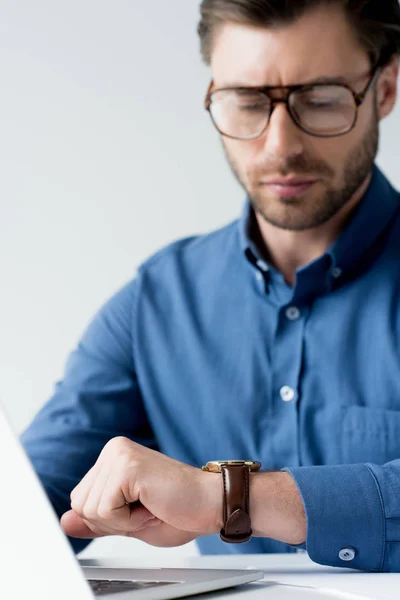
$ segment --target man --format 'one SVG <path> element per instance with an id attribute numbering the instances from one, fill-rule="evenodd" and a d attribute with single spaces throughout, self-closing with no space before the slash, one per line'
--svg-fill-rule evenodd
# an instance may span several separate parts
<path id="1" fill-rule="evenodd" d="M 178 241 L 143 263 L 135 279 L 118 292 L 95 317 L 67 364 L 64 380 L 58 384 L 54 395 L 21 439 L 77 552 L 98 535 L 128 535 L 159 546 L 178 545 L 197 538 L 201 552 L 295 552 L 297 547 L 306 548 L 312 559 L 323 564 L 364 569 L 400 571 L 400 227 L 399 196 L 374 163 L 378 148 L 379 121 L 391 113 L 396 101 L 400 39 L 400 11 L 397 1 L 203 0 L 199 30 L 204 60 L 211 65 L 213 80 L 205 103 L 220 134 L 232 170 L 248 194 L 243 215 L 238 221 L 208 235 Z M 260 473 L 257 463 L 201 466 L 218 459 L 261 461 Z"/>

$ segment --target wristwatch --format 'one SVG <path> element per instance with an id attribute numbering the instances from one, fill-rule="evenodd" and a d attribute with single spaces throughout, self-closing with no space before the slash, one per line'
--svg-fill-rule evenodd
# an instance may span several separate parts
<path id="1" fill-rule="evenodd" d="M 249 476 L 250 472 L 257 472 L 261 467 L 261 463 L 256 461 L 242 460 L 218 460 L 209 462 L 201 468 L 204 471 L 208 471 L 214 473 L 222 473 L 223 483 L 223 528 L 220 533 L 221 540 L 230 543 L 243 543 L 249 541 L 252 535 L 250 514 L 249 513 Z"/>

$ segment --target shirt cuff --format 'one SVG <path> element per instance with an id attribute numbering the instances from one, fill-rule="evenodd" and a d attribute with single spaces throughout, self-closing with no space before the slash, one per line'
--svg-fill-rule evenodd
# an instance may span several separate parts
<path id="1" fill-rule="evenodd" d="M 370 469 L 364 464 L 353 465 L 288 467 L 281 470 L 288 472 L 294 479 L 304 503 L 307 523 L 306 549 L 311 559 L 315 562 L 330 566 L 379 571 L 383 566 L 385 542 L 385 520 L 381 494 L 376 480 Z"/>

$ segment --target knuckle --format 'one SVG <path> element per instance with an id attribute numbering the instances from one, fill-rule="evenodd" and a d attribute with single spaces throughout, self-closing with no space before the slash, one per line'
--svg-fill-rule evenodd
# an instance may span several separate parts
<path id="1" fill-rule="evenodd" d="M 112 517 L 113 512 L 111 508 L 111 506 L 105 505 L 100 505 L 97 511 L 97 515 L 100 519 L 105 520 L 110 520 Z"/>
<path id="2" fill-rule="evenodd" d="M 116 455 L 123 454 L 128 449 L 132 442 L 128 438 L 121 436 L 117 437 L 113 438 L 105 445 L 104 450 L 106 453 L 111 452 Z"/>
<path id="3" fill-rule="evenodd" d="M 125 447 L 129 442 L 128 438 L 122 436 L 118 436 L 113 438 L 108 442 L 108 445 L 110 445 L 113 447 L 119 448 L 121 447 Z"/>
<path id="4" fill-rule="evenodd" d="M 82 516 L 82 509 L 81 505 L 73 502 L 71 502 L 71 508 L 74 512 L 80 516 Z"/>
<path id="5" fill-rule="evenodd" d="M 94 523 L 99 520 L 98 519 L 97 511 L 93 509 L 89 508 L 84 508 L 82 511 L 82 515 L 79 515 L 89 521 L 90 523 Z"/>
<path id="6" fill-rule="evenodd" d="M 81 515 L 83 511 L 83 505 L 79 498 L 76 494 L 71 494 L 70 501 L 70 503 L 72 510 L 81 516 Z"/>

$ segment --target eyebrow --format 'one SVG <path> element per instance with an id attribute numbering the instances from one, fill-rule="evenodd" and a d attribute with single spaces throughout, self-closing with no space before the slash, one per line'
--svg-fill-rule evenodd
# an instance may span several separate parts
<path id="1" fill-rule="evenodd" d="M 292 85 L 304 85 L 304 86 L 316 84 L 349 84 L 349 78 L 342 76 L 333 77 L 331 76 L 321 76 L 308 81 L 297 84 Z M 245 85 L 240 82 L 235 82 L 231 83 L 227 83 L 219 87 L 228 88 L 237 88 L 250 89 L 260 87 L 292 87 L 290 86 L 257 86 Z"/>
<path id="2" fill-rule="evenodd" d="M 306 81 L 305 85 L 316 83 L 326 83 L 341 84 L 347 84 L 350 78 L 347 78 L 343 76 L 332 77 L 326 76 L 322 76 L 307 83 Z"/>

